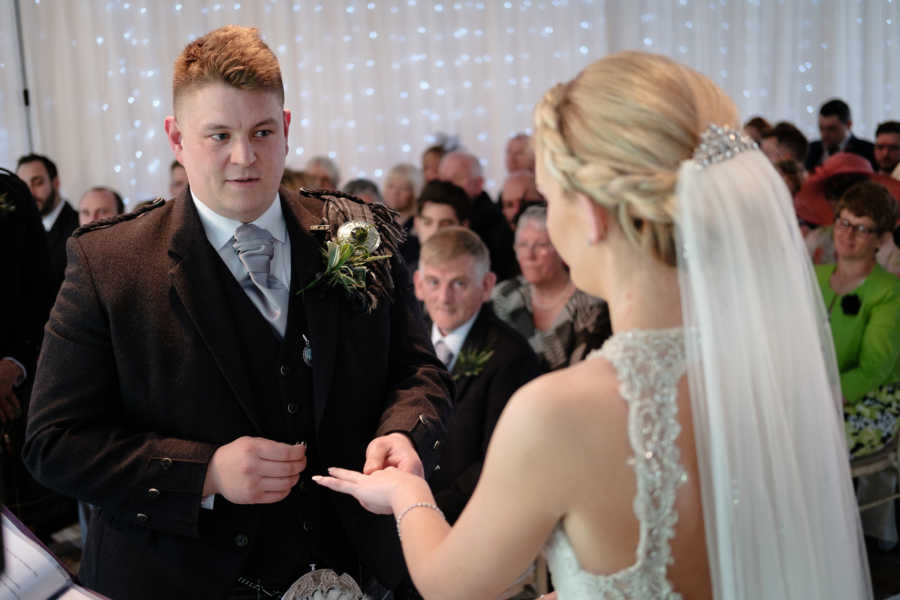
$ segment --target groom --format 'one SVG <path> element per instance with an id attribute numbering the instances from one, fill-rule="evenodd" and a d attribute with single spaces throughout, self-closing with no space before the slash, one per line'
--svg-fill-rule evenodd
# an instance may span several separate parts
<path id="1" fill-rule="evenodd" d="M 432 471 L 450 408 L 448 376 L 434 356 L 420 320 L 404 265 L 393 259 L 369 274 L 381 295 L 371 311 L 359 306 L 343 288 L 320 284 L 298 295 L 324 266 L 321 249 L 331 230 L 321 198 L 278 189 L 286 157 L 290 112 L 283 108 L 284 93 L 278 62 L 254 29 L 225 26 L 190 43 L 174 63 L 174 115 L 164 122 L 170 144 L 187 173 L 190 187 L 174 200 L 80 230 L 69 243 L 66 279 L 47 325 L 28 423 L 25 459 L 34 476 L 47 485 L 99 507 L 90 525 L 81 571 L 82 583 L 115 599 L 280 597 L 293 580 L 312 568 L 331 568 L 363 580 L 374 577 L 390 587 L 404 576 L 392 520 L 369 517 L 355 502 L 310 485 L 310 476 L 332 465 L 372 471 L 390 466 L 421 474 Z M 387 248 L 394 243 L 388 228 L 381 232 Z"/>

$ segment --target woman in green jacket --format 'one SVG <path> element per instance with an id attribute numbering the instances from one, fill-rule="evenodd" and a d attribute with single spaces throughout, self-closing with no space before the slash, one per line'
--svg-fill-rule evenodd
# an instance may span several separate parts
<path id="1" fill-rule="evenodd" d="M 838 263 L 817 266 L 816 271 L 832 329 L 844 401 L 845 430 L 851 457 L 859 457 L 878 450 L 897 433 L 900 413 L 900 279 L 884 270 L 876 261 L 877 249 L 894 227 L 898 218 L 897 202 L 886 188 L 877 183 L 867 181 L 855 185 L 842 196 L 835 210 L 834 240 Z"/>

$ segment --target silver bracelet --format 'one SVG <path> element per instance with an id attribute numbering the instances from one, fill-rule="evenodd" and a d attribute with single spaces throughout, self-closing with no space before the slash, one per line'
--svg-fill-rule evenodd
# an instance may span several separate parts
<path id="1" fill-rule="evenodd" d="M 408 512 L 418 507 L 428 508 L 435 511 L 440 514 L 442 519 L 446 519 L 442 511 L 436 504 L 427 502 L 418 502 L 407 507 L 400 513 L 396 519 L 398 538 L 402 539 L 402 536 L 400 532 L 400 528 L 401 522 Z"/>

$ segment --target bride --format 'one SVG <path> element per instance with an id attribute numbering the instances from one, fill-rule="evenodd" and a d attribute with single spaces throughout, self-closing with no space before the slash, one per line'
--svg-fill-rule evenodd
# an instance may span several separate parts
<path id="1" fill-rule="evenodd" d="M 425 598 L 495 598 L 545 549 L 559 598 L 871 599 L 871 588 L 843 439 L 836 367 L 822 303 L 784 183 L 766 159 L 740 131 L 734 103 L 705 76 L 661 56 L 627 51 L 596 61 L 571 81 L 549 89 L 534 111 L 538 184 L 547 200 L 549 233 L 579 289 L 608 300 L 615 336 L 582 363 L 532 381 L 513 396 L 495 429 L 478 487 L 452 530 L 443 519 L 424 479 L 392 469 L 364 474 L 335 468 L 315 480 L 334 490 L 354 495 L 370 511 L 394 515 L 413 582 Z"/>

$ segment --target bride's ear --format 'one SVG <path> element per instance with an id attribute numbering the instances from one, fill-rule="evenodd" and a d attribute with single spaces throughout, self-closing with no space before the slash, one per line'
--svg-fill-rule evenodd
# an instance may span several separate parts
<path id="1" fill-rule="evenodd" d="M 582 205 L 582 211 L 588 218 L 590 227 L 587 241 L 589 245 L 595 245 L 605 239 L 608 232 L 610 220 L 612 216 L 607 208 L 594 201 L 582 193 L 578 193 L 577 201 Z"/>

